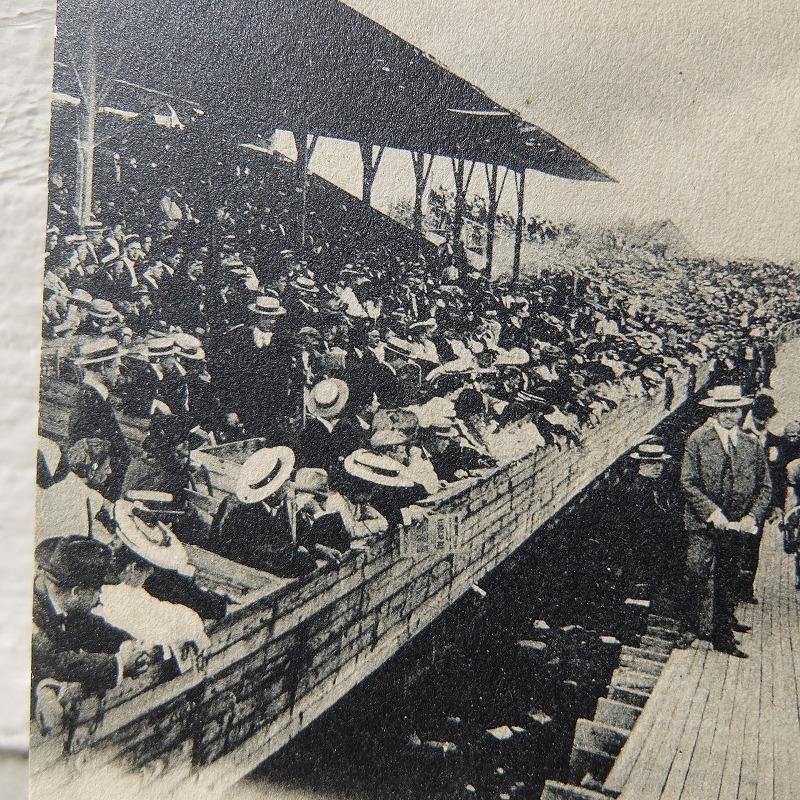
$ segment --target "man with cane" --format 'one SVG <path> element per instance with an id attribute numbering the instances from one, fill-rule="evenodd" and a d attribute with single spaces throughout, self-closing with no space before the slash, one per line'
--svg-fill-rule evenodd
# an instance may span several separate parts
<path id="1" fill-rule="evenodd" d="M 690 435 L 685 447 L 681 475 L 681 484 L 685 497 L 684 522 L 688 539 L 687 574 L 689 589 L 688 630 L 685 641 L 697 637 L 712 642 L 716 649 L 741 658 L 747 657 L 737 646 L 733 631 L 746 632 L 747 628 L 737 623 L 734 616 L 735 590 L 738 577 L 737 536 L 757 536 L 770 507 L 771 483 L 766 456 L 760 442 L 744 434 L 740 428 L 744 410 L 753 400 L 743 396 L 739 386 L 718 386 L 700 404 L 714 411 L 714 417 Z"/>

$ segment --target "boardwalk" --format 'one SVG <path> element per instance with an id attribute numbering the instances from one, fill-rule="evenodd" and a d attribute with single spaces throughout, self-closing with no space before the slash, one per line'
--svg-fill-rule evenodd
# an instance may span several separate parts
<path id="1" fill-rule="evenodd" d="M 759 604 L 739 606 L 739 618 L 754 629 L 741 637 L 741 648 L 751 656 L 745 661 L 700 647 L 674 651 L 605 786 L 622 788 L 621 800 L 794 800 L 798 795 L 797 777 L 800 766 L 800 718 L 797 711 L 800 686 L 800 593 L 794 589 L 793 559 L 784 555 L 777 530 L 771 527 L 764 535 L 757 586 Z"/>
<path id="2" fill-rule="evenodd" d="M 794 589 L 794 558 L 783 553 L 780 534 L 774 525 L 764 532 L 756 589 L 759 605 L 739 605 L 738 618 L 753 627 L 751 632 L 741 636 L 741 647 L 750 657 L 744 661 L 701 647 L 674 651 L 616 764 L 604 787 L 625 800 L 793 800 L 800 795 L 800 591 Z M 800 352 L 800 344 L 794 341 L 784 350 L 773 383 L 783 419 L 800 416 L 798 386 L 791 367 Z"/>

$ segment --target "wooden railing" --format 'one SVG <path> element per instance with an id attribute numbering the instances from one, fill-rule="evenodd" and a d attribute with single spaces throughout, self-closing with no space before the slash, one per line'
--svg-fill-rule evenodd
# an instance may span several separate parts
<path id="1" fill-rule="evenodd" d="M 430 501 L 428 524 L 448 531 L 447 546 L 413 558 L 402 554 L 399 532 L 386 535 L 367 553 L 348 553 L 338 570 L 320 570 L 301 582 L 272 579 L 248 593 L 244 602 L 210 629 L 211 646 L 205 665 L 165 682 L 163 673 L 155 668 L 136 680 L 126 679 L 102 700 L 87 698 L 75 709 L 69 736 L 43 737 L 34 730 L 31 749 L 32 783 L 53 790 L 73 791 L 76 777 L 103 768 L 116 770 L 144 792 L 149 784 L 160 797 L 170 790 L 220 789 L 238 780 L 282 746 L 392 656 L 479 580 L 535 534 L 539 527 L 708 381 L 710 364 L 671 373 L 669 392 L 665 384 L 645 397 L 628 399 L 604 416 L 600 426 L 585 431 L 581 445 L 541 450 L 493 470 L 490 474 L 453 485 Z"/>

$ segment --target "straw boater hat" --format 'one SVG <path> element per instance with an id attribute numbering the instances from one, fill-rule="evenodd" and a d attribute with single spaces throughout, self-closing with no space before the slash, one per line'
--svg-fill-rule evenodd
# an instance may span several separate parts
<path id="1" fill-rule="evenodd" d="M 142 354 L 148 359 L 164 357 L 176 354 L 174 337 L 170 336 L 156 338 L 147 340 Z"/>
<path id="2" fill-rule="evenodd" d="M 182 333 L 178 333 L 173 336 L 173 340 L 175 345 L 177 354 L 182 358 L 192 360 L 201 360 L 205 359 L 205 352 L 199 339 L 191 334 Z"/>
<path id="3" fill-rule="evenodd" d="M 262 501 L 273 495 L 283 487 L 291 476 L 295 461 L 295 455 L 291 448 L 283 446 L 264 448 L 255 452 L 241 466 L 235 490 L 236 497 L 243 503 L 250 504 Z"/>
<path id="4" fill-rule="evenodd" d="M 248 305 L 249 310 L 258 315 L 273 317 L 278 317 L 286 314 L 286 310 L 280 304 L 278 298 L 270 296 L 260 296 L 256 298 L 255 302 Z"/>
<path id="5" fill-rule="evenodd" d="M 73 291 L 70 298 L 70 301 L 78 305 L 85 306 L 91 306 L 93 302 L 93 299 L 90 293 L 83 289 L 80 288 Z"/>
<path id="6" fill-rule="evenodd" d="M 194 570 L 189 563 L 187 551 L 182 543 L 166 525 L 154 519 L 146 519 L 139 512 L 150 510 L 142 500 L 119 500 L 115 506 L 116 534 L 121 541 L 139 558 L 157 567 L 183 574 L 192 574 Z"/>
<path id="7" fill-rule="evenodd" d="M 328 419 L 338 416 L 342 411 L 347 403 L 349 396 L 349 387 L 345 381 L 335 378 L 329 378 L 321 381 L 310 389 L 306 402 L 308 411 L 315 416 Z"/>
<path id="8" fill-rule="evenodd" d="M 114 339 L 107 337 L 86 343 L 80 347 L 78 356 L 74 359 L 76 364 L 81 365 L 85 365 L 118 359 L 127 354 L 127 351 L 120 348 L 119 343 Z"/>
<path id="9" fill-rule="evenodd" d="M 418 333 L 422 333 L 426 331 L 432 332 L 438 328 L 438 323 L 432 318 L 428 318 L 428 319 L 412 323 L 408 328 L 409 332 Z"/>
<path id="10" fill-rule="evenodd" d="M 707 407 L 716 409 L 745 407 L 752 403 L 752 398 L 743 395 L 740 385 L 723 385 L 711 389 L 707 397 L 700 401 L 700 405 Z"/>
<path id="11" fill-rule="evenodd" d="M 303 275 L 300 275 L 291 282 L 291 286 L 301 292 L 317 294 L 320 291 L 313 279 Z"/>
<path id="12" fill-rule="evenodd" d="M 410 441 L 408 436 L 402 431 L 395 429 L 381 429 L 374 432 L 370 438 L 369 443 L 372 448 L 377 448 L 392 447 L 408 443 Z"/>
<path id="13" fill-rule="evenodd" d="M 390 457 L 373 453 L 363 449 L 358 449 L 344 459 L 344 470 L 351 476 L 367 482 L 381 486 L 397 488 L 410 488 L 415 485 L 414 480 L 403 465 Z"/>
<path id="14" fill-rule="evenodd" d="M 118 316 L 118 313 L 111 302 L 107 300 L 95 298 L 90 303 L 88 312 L 90 316 L 103 320 L 109 320 Z"/>
<path id="15" fill-rule="evenodd" d="M 636 450 L 630 454 L 630 458 L 635 460 L 644 461 L 660 462 L 670 460 L 671 456 L 665 452 L 665 448 L 662 444 L 655 442 L 648 441 L 639 444 Z"/>
<path id="16" fill-rule="evenodd" d="M 460 432 L 454 423 L 453 418 L 442 417 L 441 418 L 432 420 L 428 426 L 430 433 L 437 436 L 448 438 L 459 438 Z"/>

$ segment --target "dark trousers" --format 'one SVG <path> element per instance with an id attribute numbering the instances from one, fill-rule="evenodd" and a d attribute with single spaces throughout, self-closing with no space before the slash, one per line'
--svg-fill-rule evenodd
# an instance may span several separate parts
<path id="1" fill-rule="evenodd" d="M 739 567 L 739 551 L 740 543 L 738 537 L 729 533 L 706 530 L 688 530 L 687 535 L 687 573 L 686 614 L 688 627 L 702 639 L 718 642 L 731 638 Z"/>
<path id="2" fill-rule="evenodd" d="M 758 566 L 762 533 L 760 529 L 757 535 L 742 535 L 740 539 L 739 562 L 739 578 L 737 595 L 738 599 L 748 600 L 754 596 L 753 591 L 754 581 Z"/>

